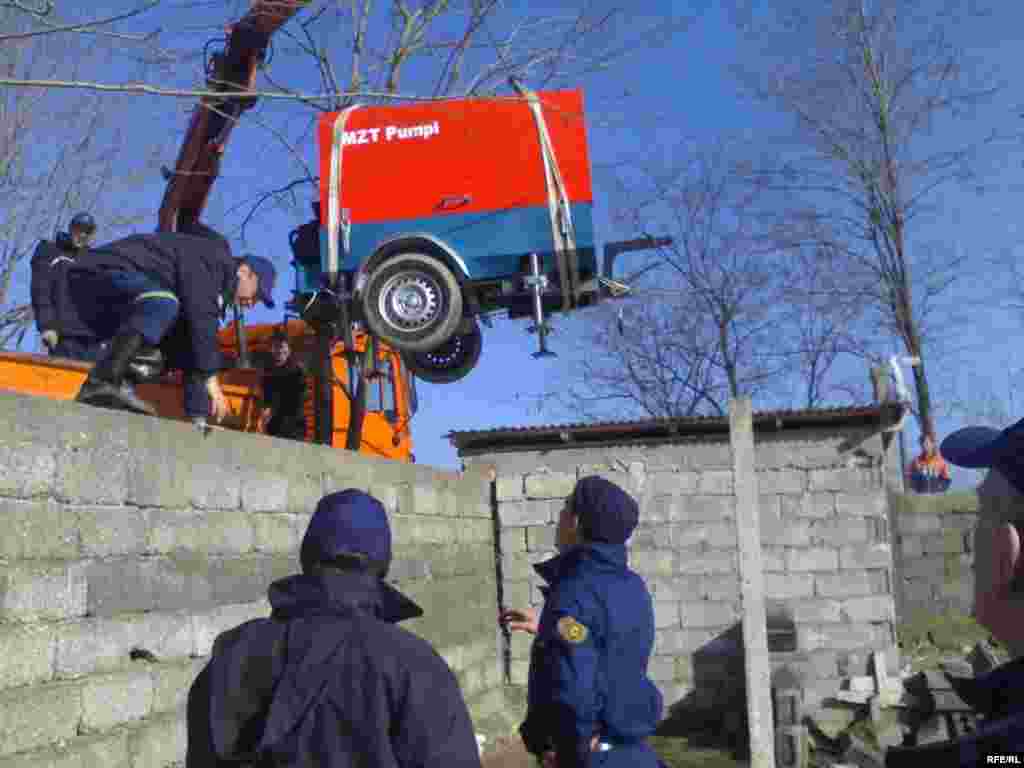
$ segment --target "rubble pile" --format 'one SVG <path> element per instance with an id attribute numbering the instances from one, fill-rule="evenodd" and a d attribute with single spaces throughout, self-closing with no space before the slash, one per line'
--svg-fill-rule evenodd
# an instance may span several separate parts
<path id="1" fill-rule="evenodd" d="M 895 679 L 887 675 L 883 653 L 873 654 L 873 675 L 847 678 L 843 687 L 816 717 L 803 715 L 793 700 L 793 692 L 776 690 L 776 761 L 778 768 L 885 768 L 885 749 L 894 746 L 919 746 L 956 739 L 975 732 L 980 717 L 960 695 L 969 692 L 974 678 L 991 670 L 1001 662 L 985 643 L 978 643 L 965 658 L 946 658 L 939 663 L 940 669 L 913 672 L 908 665 Z"/>

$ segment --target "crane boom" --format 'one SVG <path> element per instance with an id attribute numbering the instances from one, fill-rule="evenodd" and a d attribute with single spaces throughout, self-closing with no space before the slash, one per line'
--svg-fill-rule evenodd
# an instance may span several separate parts
<path id="1" fill-rule="evenodd" d="M 198 224 L 210 191 L 218 175 L 221 158 L 232 129 L 240 115 L 255 104 L 257 96 L 241 98 L 203 97 L 192 116 L 173 171 L 164 168 L 164 176 L 168 183 L 159 212 L 158 231 L 192 231 Z M 227 29 L 227 37 L 223 50 L 216 52 L 207 63 L 207 90 L 229 93 L 253 92 L 257 69 L 264 60 L 269 42 L 274 33 L 303 7 L 308 4 L 310 0 L 255 0 L 245 16 Z"/>

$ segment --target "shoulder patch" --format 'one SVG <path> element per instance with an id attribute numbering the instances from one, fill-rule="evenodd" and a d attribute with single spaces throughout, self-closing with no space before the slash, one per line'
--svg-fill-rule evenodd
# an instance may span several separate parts
<path id="1" fill-rule="evenodd" d="M 578 644 L 582 643 L 587 639 L 588 633 L 588 629 L 571 616 L 564 616 L 557 621 L 557 630 L 559 635 L 567 642 L 573 644 Z"/>

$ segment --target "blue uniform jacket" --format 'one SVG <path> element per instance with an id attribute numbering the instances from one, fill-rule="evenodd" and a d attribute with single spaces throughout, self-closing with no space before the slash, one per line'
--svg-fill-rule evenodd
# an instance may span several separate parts
<path id="1" fill-rule="evenodd" d="M 427 642 L 393 623 L 423 614 L 420 608 L 396 590 L 369 574 L 337 573 L 319 576 L 294 575 L 270 586 L 271 618 L 249 621 L 217 637 L 211 659 L 193 685 L 188 698 L 188 741 L 186 768 L 225 768 L 240 765 L 280 768 L 353 768 L 357 766 L 437 768 L 480 768 L 480 759 L 471 721 L 456 679 L 448 666 Z"/>
<path id="2" fill-rule="evenodd" d="M 644 741 L 656 728 L 662 713 L 662 696 L 645 674 L 654 641 L 653 603 L 643 579 L 628 568 L 626 546 L 590 542 L 534 567 L 549 584 L 532 650 L 528 686 L 528 713 L 520 731 L 527 749 L 536 754 L 549 749 L 556 750 L 559 768 L 581 768 L 599 765 L 657 766 L 657 760 Z M 591 741 L 594 735 L 613 748 L 606 752 L 591 752 Z"/>

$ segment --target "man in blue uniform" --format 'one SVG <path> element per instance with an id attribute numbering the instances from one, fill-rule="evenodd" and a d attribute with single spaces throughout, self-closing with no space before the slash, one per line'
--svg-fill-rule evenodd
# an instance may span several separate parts
<path id="1" fill-rule="evenodd" d="M 51 355 L 86 361 L 95 361 L 105 346 L 81 320 L 69 298 L 67 279 L 67 271 L 89 247 L 96 231 L 95 221 L 90 214 L 81 211 L 72 218 L 68 232 L 60 232 L 54 241 L 44 240 L 39 243 L 32 258 L 30 291 L 34 317 L 43 344 Z"/>
<path id="2" fill-rule="evenodd" d="M 968 427 L 957 431 L 942 441 L 941 452 L 953 465 L 974 469 L 988 469 L 987 475 L 977 489 L 979 512 L 975 538 L 975 619 L 1010 649 L 1012 659 L 983 676 L 960 683 L 958 691 L 963 699 L 986 718 L 975 734 L 950 742 L 945 742 L 916 749 L 889 749 L 885 764 L 890 768 L 926 764 L 934 768 L 979 766 L 987 764 L 989 756 L 1024 755 L 1024 603 L 1021 592 L 1021 532 L 1024 528 L 1024 419 L 1002 431 L 986 427 Z"/>
<path id="3" fill-rule="evenodd" d="M 188 744 L 185 768 L 221 768 L 239 764 L 278 767 L 350 768 L 357 765 L 384 768 L 480 768 L 480 757 L 470 718 L 453 672 L 427 642 L 394 624 L 423 614 L 419 607 L 384 581 L 391 559 L 391 534 L 386 512 L 378 500 L 358 490 L 343 490 L 321 498 L 300 547 L 302 573 L 274 582 L 268 590 L 272 616 L 247 622 L 217 637 L 211 659 L 190 689 L 187 707 Z"/>
<path id="4" fill-rule="evenodd" d="M 638 523 L 638 505 L 624 490 L 602 478 L 593 476 L 580 479 L 561 512 L 556 533 L 560 555 L 535 567 L 548 584 L 540 620 L 534 625 L 529 611 L 507 611 L 502 618 L 510 628 L 535 631 L 528 683 L 528 711 L 520 732 L 527 749 L 545 765 L 560 768 L 585 768 L 592 765 L 655 768 L 660 763 L 645 741 L 658 724 L 662 711 L 662 696 L 645 674 L 654 641 L 653 603 L 643 579 L 627 567 L 626 542 Z"/>
<path id="5" fill-rule="evenodd" d="M 70 297 L 83 320 L 99 338 L 112 338 L 109 353 L 97 362 L 77 396 L 79 402 L 152 414 L 154 409 L 136 395 L 129 380 L 133 360 L 159 346 L 169 367 L 185 371 L 185 410 L 187 417 L 223 419 L 228 407 L 216 377 L 223 364 L 218 343 L 219 324 L 231 302 L 250 308 L 258 299 L 271 309 L 276 270 L 267 259 L 255 256 L 233 259 L 227 240 L 179 233 L 162 232 L 131 236 L 93 249 L 68 270 Z"/>

